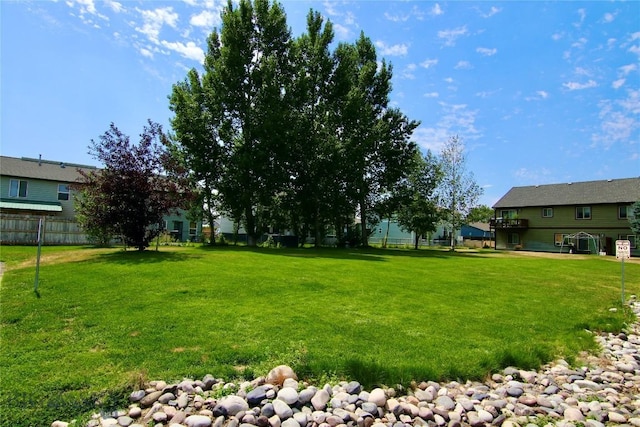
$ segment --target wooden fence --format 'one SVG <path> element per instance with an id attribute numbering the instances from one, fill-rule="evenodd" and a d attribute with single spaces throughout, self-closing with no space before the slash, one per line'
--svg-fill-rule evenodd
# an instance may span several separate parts
<path id="1" fill-rule="evenodd" d="M 0 213 L 0 244 L 11 245 L 37 245 L 38 226 L 41 216 L 21 215 Z M 44 217 L 44 231 L 42 244 L 47 245 L 77 245 L 90 243 L 87 236 L 76 221 L 72 219 L 61 218 L 49 216 Z"/>

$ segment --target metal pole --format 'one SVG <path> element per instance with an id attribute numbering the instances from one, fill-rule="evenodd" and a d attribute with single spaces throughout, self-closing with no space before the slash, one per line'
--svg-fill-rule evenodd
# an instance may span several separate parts
<path id="1" fill-rule="evenodd" d="M 41 217 L 39 220 L 37 237 L 38 245 L 37 250 L 36 271 L 35 278 L 34 291 L 37 295 L 38 292 L 39 278 L 39 272 L 41 252 L 42 240 L 42 235 L 44 218 Z"/>
<path id="2" fill-rule="evenodd" d="M 624 306 L 625 300 L 625 294 L 624 275 L 624 255 L 621 260 L 621 279 L 622 299 L 622 303 Z"/>

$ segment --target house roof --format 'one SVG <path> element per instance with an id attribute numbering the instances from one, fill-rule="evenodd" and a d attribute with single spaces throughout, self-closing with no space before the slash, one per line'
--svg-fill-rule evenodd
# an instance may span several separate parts
<path id="1" fill-rule="evenodd" d="M 490 225 L 489 223 L 477 222 L 473 222 L 469 224 L 467 224 L 467 226 L 472 227 L 481 231 L 488 232 L 492 231 L 491 230 Z"/>
<path id="2" fill-rule="evenodd" d="M 640 200 L 640 177 L 632 178 L 605 180 L 519 187 L 512 187 L 492 208 L 510 208 L 540 206 L 583 205 L 600 204 L 633 203 Z"/>
<path id="3" fill-rule="evenodd" d="M 94 171 L 98 168 L 91 166 L 67 163 L 58 161 L 53 161 L 40 159 L 24 158 L 26 157 L 19 158 L 0 156 L 0 175 L 21 178 L 26 178 L 48 180 L 62 182 L 75 182 L 81 177 L 77 170 Z"/>

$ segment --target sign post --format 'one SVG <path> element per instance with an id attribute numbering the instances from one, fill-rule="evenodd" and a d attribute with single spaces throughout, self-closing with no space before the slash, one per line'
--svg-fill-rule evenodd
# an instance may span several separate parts
<path id="1" fill-rule="evenodd" d="M 624 260 L 630 258 L 631 246 L 629 240 L 616 240 L 616 258 L 621 260 L 621 278 L 622 300 L 623 305 L 625 301 L 624 274 Z"/>

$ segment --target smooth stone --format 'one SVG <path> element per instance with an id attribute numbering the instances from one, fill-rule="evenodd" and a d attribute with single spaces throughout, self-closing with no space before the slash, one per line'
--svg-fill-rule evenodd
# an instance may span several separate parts
<path id="1" fill-rule="evenodd" d="M 257 405 L 261 403 L 266 397 L 267 391 L 267 387 L 263 385 L 264 386 L 259 386 L 248 392 L 246 396 L 246 399 L 249 405 Z"/>
<path id="2" fill-rule="evenodd" d="M 288 404 L 289 405 L 295 404 L 298 400 L 298 394 L 296 390 L 296 389 L 289 387 L 284 387 L 278 391 L 277 395 L 277 399 L 281 400 Z"/>
<path id="3" fill-rule="evenodd" d="M 277 399 L 272 402 L 275 413 L 282 421 L 293 416 L 293 412 L 291 408 L 284 400 Z"/>
<path id="4" fill-rule="evenodd" d="M 289 418 L 281 422 L 281 427 L 301 427 L 299 423 L 293 418 Z"/>
<path id="5" fill-rule="evenodd" d="M 564 419 L 568 421 L 579 421 L 581 422 L 585 420 L 585 418 L 581 411 L 577 408 L 571 407 L 564 409 Z"/>
<path id="6" fill-rule="evenodd" d="M 230 395 L 222 399 L 219 403 L 226 411 L 229 416 L 234 416 L 241 411 L 245 411 L 249 409 L 249 406 L 246 400 L 239 396 L 234 395 Z"/>
<path id="7" fill-rule="evenodd" d="M 133 392 L 132 392 L 129 397 L 129 400 L 132 402 L 139 402 L 145 395 L 146 394 L 144 390 L 138 390 Z"/>
<path id="8" fill-rule="evenodd" d="M 436 406 L 443 409 L 447 411 L 450 411 L 454 409 L 456 405 L 454 401 L 448 396 L 439 396 L 436 400 L 435 402 Z"/>
<path id="9" fill-rule="evenodd" d="M 609 413 L 608 411 L 608 419 L 609 421 L 614 423 L 623 424 L 627 422 L 627 421 L 626 417 L 622 414 L 615 412 L 610 411 Z"/>
<path id="10" fill-rule="evenodd" d="M 158 390 L 158 391 L 153 392 L 146 395 L 140 400 L 140 405 L 143 407 L 149 407 L 153 405 L 158 399 L 158 398 L 164 394 L 162 390 Z"/>
<path id="11" fill-rule="evenodd" d="M 134 419 L 128 416 L 120 416 L 122 417 L 118 417 L 117 421 L 118 425 L 122 426 L 123 427 L 128 427 L 132 424 L 133 424 Z"/>
<path id="12" fill-rule="evenodd" d="M 311 400 L 312 407 L 316 410 L 324 410 L 326 407 L 330 399 L 329 393 L 323 389 L 319 389 L 315 394 Z"/>
<path id="13" fill-rule="evenodd" d="M 189 427 L 207 427 L 211 426 L 212 422 L 211 418 L 207 416 L 201 415 L 189 415 L 184 421 L 185 424 Z"/>
<path id="14" fill-rule="evenodd" d="M 383 389 L 379 388 L 375 388 L 370 392 L 368 401 L 372 403 L 374 403 L 379 407 L 384 407 L 386 403 L 387 399 L 386 395 Z"/>

